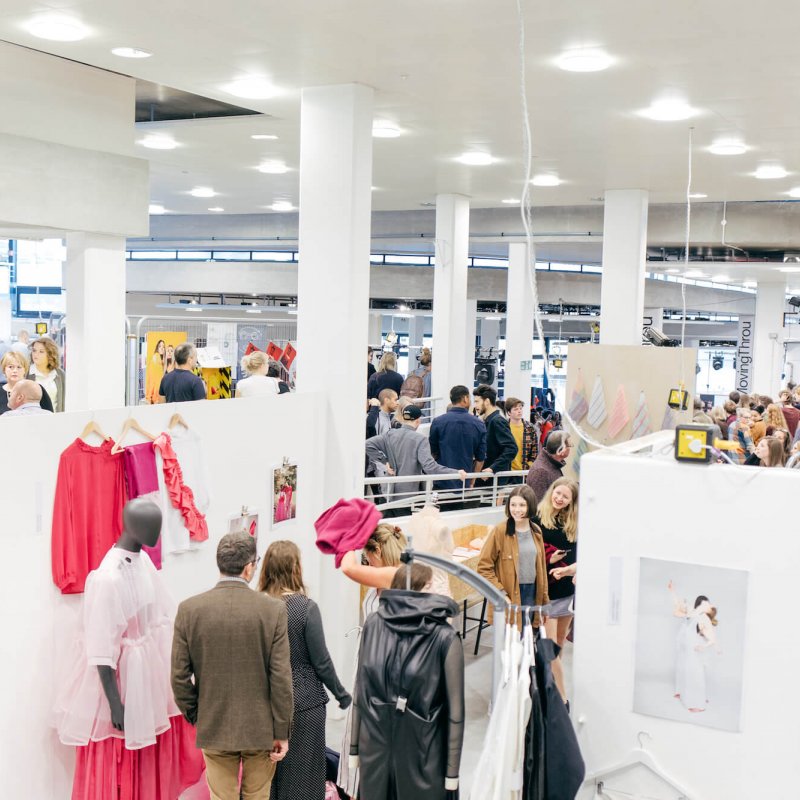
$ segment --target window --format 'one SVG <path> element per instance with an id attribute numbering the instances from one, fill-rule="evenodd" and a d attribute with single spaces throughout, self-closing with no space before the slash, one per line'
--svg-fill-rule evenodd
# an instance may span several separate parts
<path id="1" fill-rule="evenodd" d="M 296 260 L 295 253 L 290 251 L 253 251 L 252 256 L 252 260 L 257 261 L 284 262 L 292 262 Z"/>
<path id="2" fill-rule="evenodd" d="M 227 261 L 247 261 L 251 260 L 251 253 L 248 251 L 214 251 L 212 255 L 214 260 Z"/>
<path id="3" fill-rule="evenodd" d="M 177 251 L 177 260 L 187 260 L 206 261 L 211 260 L 212 256 L 211 251 L 192 251 L 181 250 Z"/>
<path id="4" fill-rule="evenodd" d="M 154 260 L 175 260 L 177 257 L 177 250 L 145 250 L 143 251 L 131 251 L 131 260 L 145 260 L 149 261 Z"/>

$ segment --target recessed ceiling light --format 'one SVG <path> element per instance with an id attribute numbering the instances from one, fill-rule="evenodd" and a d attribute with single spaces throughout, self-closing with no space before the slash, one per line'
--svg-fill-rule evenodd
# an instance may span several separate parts
<path id="1" fill-rule="evenodd" d="M 158 215 L 167 213 L 165 207 L 161 204 L 153 203 L 148 206 L 148 213 L 152 215 Z"/>
<path id="2" fill-rule="evenodd" d="M 612 64 L 614 59 L 604 51 L 596 48 L 577 48 L 565 52 L 556 59 L 556 63 L 559 68 L 566 71 L 577 72 L 593 72 L 605 70 Z"/>
<path id="3" fill-rule="evenodd" d="M 214 207 L 210 207 L 209 206 L 208 211 L 215 212 L 223 212 L 225 208 L 216 206 Z"/>
<path id="4" fill-rule="evenodd" d="M 685 272 L 684 276 L 688 278 L 701 278 L 705 277 L 705 273 L 699 270 L 689 270 Z"/>
<path id="5" fill-rule="evenodd" d="M 680 273 L 681 270 L 676 268 L 670 268 L 665 270 L 666 273 L 671 274 L 676 274 Z"/>
<path id="6" fill-rule="evenodd" d="M 252 76 L 238 79 L 227 84 L 222 87 L 224 91 L 237 97 L 248 99 L 268 99 L 275 96 L 278 92 L 276 89 L 266 78 L 257 76 Z"/>
<path id="7" fill-rule="evenodd" d="M 791 189 L 785 194 L 793 198 L 800 198 L 800 187 L 796 187 Z"/>
<path id="8" fill-rule="evenodd" d="M 766 180 L 781 179 L 785 177 L 789 174 L 782 166 L 773 164 L 759 166 L 753 174 L 757 179 Z"/>
<path id="9" fill-rule="evenodd" d="M 507 204 L 518 204 L 521 202 L 519 198 L 506 198 L 501 201 L 502 203 Z"/>
<path id="10" fill-rule="evenodd" d="M 744 143 L 736 140 L 721 139 L 714 142 L 708 149 L 712 154 L 721 155 L 740 155 L 746 153 L 748 148 Z"/>
<path id="11" fill-rule="evenodd" d="M 277 140 L 279 137 L 273 134 L 254 134 L 250 137 L 255 140 Z"/>
<path id="12" fill-rule="evenodd" d="M 294 208 L 293 204 L 289 201 L 277 201 L 272 203 L 270 207 L 273 211 L 280 212 L 285 212 L 292 211 Z"/>
<path id="13" fill-rule="evenodd" d="M 396 138 L 402 135 L 402 129 L 392 122 L 384 120 L 376 120 L 373 122 L 372 133 L 373 137 L 380 138 Z"/>
<path id="14" fill-rule="evenodd" d="M 111 50 L 111 53 L 119 57 L 135 59 L 142 59 L 151 57 L 152 53 L 142 49 L 131 47 L 118 47 Z"/>
<path id="15" fill-rule="evenodd" d="M 36 17 L 26 26 L 28 31 L 35 37 L 50 40 L 67 42 L 83 40 L 89 34 L 89 29 L 81 22 L 75 18 L 60 14 L 48 14 Z"/>
<path id="16" fill-rule="evenodd" d="M 463 164 L 473 166 L 480 166 L 491 165 L 495 160 L 490 153 L 482 151 L 470 151 L 464 153 L 456 159 L 458 161 Z"/>
<path id="17" fill-rule="evenodd" d="M 703 199 L 707 198 L 707 194 L 703 193 L 690 193 L 689 196 L 690 199 Z"/>
<path id="18" fill-rule="evenodd" d="M 169 150 L 177 148 L 178 144 L 171 136 L 164 134 L 157 134 L 149 134 L 137 142 L 139 144 L 150 149 L 165 150 Z"/>
<path id="19" fill-rule="evenodd" d="M 648 108 L 641 111 L 640 115 L 656 121 L 677 121 L 684 120 L 696 115 L 698 112 L 687 104 L 684 100 L 677 98 L 665 98 L 654 101 Z"/>
<path id="20" fill-rule="evenodd" d="M 257 303 L 252 303 L 250 307 L 246 309 L 246 313 L 256 314 L 260 314 L 261 313 L 261 309 L 262 308 L 258 307 Z"/>
<path id="21" fill-rule="evenodd" d="M 531 181 L 533 185 L 541 187 L 554 187 L 560 185 L 562 182 L 557 175 L 549 173 L 543 173 L 534 176 Z"/>
<path id="22" fill-rule="evenodd" d="M 288 172 L 288 167 L 284 162 L 276 160 L 269 160 L 261 163 L 257 168 L 258 171 L 267 174 L 283 174 Z"/>
<path id="23" fill-rule="evenodd" d="M 192 196 L 198 198 L 208 198 L 216 196 L 217 193 L 210 187 L 195 187 L 188 193 Z"/>
<path id="24" fill-rule="evenodd" d="M 742 284 L 744 288 L 756 288 L 757 286 L 757 281 L 751 280 L 745 280 Z"/>
<path id="25" fill-rule="evenodd" d="M 711 281 L 719 283 L 726 283 L 731 281 L 730 276 L 723 274 L 720 274 L 712 276 Z"/>

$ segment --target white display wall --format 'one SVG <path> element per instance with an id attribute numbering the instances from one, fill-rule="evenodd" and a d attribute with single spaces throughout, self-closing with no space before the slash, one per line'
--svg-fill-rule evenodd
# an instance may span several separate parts
<path id="1" fill-rule="evenodd" d="M 3 610 L 3 635 L 0 641 L 0 776 L 4 797 L 65 800 L 71 795 L 73 749 L 60 744 L 50 724 L 54 692 L 66 669 L 61 657 L 74 633 L 82 596 L 62 596 L 51 581 L 50 526 L 58 462 L 61 452 L 80 434 L 91 413 L 64 413 L 52 417 L 0 418 L 3 447 L 0 468 L 4 516 L 0 538 L 0 559 L 4 566 L 4 578 L 0 586 L 0 606 Z M 197 551 L 165 557 L 162 574 L 176 601 L 211 588 L 218 578 L 215 560 L 216 543 L 227 530 L 228 516 L 239 512 L 243 504 L 260 510 L 259 552 L 276 538 L 292 539 L 300 546 L 310 595 L 320 601 L 328 639 L 343 639 L 345 623 L 337 602 L 356 608 L 358 588 L 338 575 L 325 578 L 336 594 L 320 598 L 321 570 L 333 572 L 332 558 L 321 556 L 314 545 L 313 521 L 321 510 L 324 472 L 319 442 L 324 440 L 321 416 L 325 406 L 313 393 L 226 401 L 202 402 L 135 408 L 132 413 L 144 428 L 156 434 L 165 428 L 173 412 L 178 410 L 203 441 L 208 469 L 211 503 L 207 516 L 211 539 Z M 286 457 L 299 464 L 297 518 L 270 531 L 272 471 Z M 125 409 L 95 412 L 94 417 L 108 435 L 116 436 L 131 410 Z M 132 433 L 127 443 L 143 441 Z"/>
<path id="2" fill-rule="evenodd" d="M 692 800 L 743 800 L 798 797 L 800 732 L 794 711 L 800 706 L 800 646 L 794 633 L 794 611 L 797 606 L 797 577 L 800 573 L 800 539 L 795 531 L 796 501 L 800 479 L 797 471 L 680 464 L 667 455 L 657 457 L 624 455 L 606 451 L 585 456 L 581 463 L 580 552 L 577 582 L 573 715 L 589 773 L 624 760 L 641 741 Z M 729 604 L 718 608 L 720 653 L 711 656 L 711 686 L 721 683 L 713 665 L 730 659 L 731 642 L 744 636 L 740 729 L 734 732 L 698 726 L 690 713 L 682 722 L 633 712 L 640 557 L 749 572 L 745 615 L 739 620 Z M 679 795 L 638 767 L 606 779 L 608 797 L 629 796 L 676 800 Z M 580 798 L 593 798 L 594 785 L 586 787 Z M 672 652 L 673 639 L 664 641 L 664 654 Z M 647 588 L 668 595 L 665 585 Z M 669 449 L 670 434 L 660 436 Z M 676 703 L 669 687 L 667 702 Z"/>

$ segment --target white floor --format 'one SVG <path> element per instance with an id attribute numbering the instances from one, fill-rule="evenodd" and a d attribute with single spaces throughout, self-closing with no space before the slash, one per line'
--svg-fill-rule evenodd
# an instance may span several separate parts
<path id="1" fill-rule="evenodd" d="M 486 629 L 482 635 L 480 650 L 478 656 L 473 656 L 475 637 L 474 630 L 468 634 L 464 644 L 465 654 L 465 695 L 467 719 L 461 762 L 461 796 L 467 799 L 473 778 L 473 771 L 481 752 L 488 719 L 492 662 L 491 629 Z M 340 752 L 344 728 L 344 718 L 334 719 L 335 709 L 334 703 L 328 704 L 327 739 L 328 746 Z M 567 642 L 562 655 L 568 692 L 571 684 L 572 658 L 572 644 Z"/>

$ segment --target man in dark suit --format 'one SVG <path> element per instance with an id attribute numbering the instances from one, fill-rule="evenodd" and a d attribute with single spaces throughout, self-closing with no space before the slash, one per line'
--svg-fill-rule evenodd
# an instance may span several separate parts
<path id="1" fill-rule="evenodd" d="M 176 703 L 188 721 L 197 726 L 197 745 L 203 752 L 212 800 L 239 800 L 238 775 L 242 766 L 242 794 L 251 800 L 268 800 L 276 763 L 286 755 L 293 708 L 292 678 L 285 603 L 249 588 L 257 564 L 255 540 L 246 533 L 233 533 L 222 537 L 217 550 L 217 562 L 221 575 L 218 584 L 213 589 L 184 601 L 178 608 L 173 639 L 171 681 Z"/>

